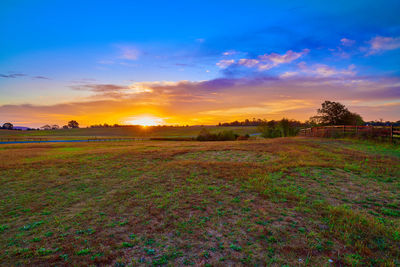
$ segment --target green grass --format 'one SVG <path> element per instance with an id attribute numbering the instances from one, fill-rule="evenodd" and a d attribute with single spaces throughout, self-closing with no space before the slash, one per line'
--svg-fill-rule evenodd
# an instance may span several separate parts
<path id="1" fill-rule="evenodd" d="M 38 137 L 53 139 L 76 139 L 96 137 L 172 137 L 196 137 L 203 127 L 213 133 L 220 132 L 226 130 L 231 130 L 240 135 L 250 134 L 258 132 L 257 127 L 239 127 L 208 126 L 202 127 L 201 126 L 179 127 L 149 127 L 133 126 L 131 127 L 103 128 L 89 128 L 69 129 L 29 131 L 0 130 L 0 138 L 23 138 L 32 137 L 40 138 Z"/>
<path id="2" fill-rule="evenodd" d="M 307 138 L 283 138 L 271 140 L 258 140 L 223 142 L 169 142 L 155 141 L 0 145 L 0 265 L 8 266 L 13 265 L 109 265 L 114 266 L 133 265 L 192 265 L 295 266 L 299 265 L 320 266 L 340 265 L 354 266 L 400 266 L 400 159 L 399 146 L 362 141 Z"/>

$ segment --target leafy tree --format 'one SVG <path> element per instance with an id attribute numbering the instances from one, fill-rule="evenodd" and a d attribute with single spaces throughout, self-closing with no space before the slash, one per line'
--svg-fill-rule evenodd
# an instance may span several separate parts
<path id="1" fill-rule="evenodd" d="M 264 138 L 270 138 L 283 137 L 294 136 L 298 134 L 299 128 L 302 124 L 300 122 L 283 118 L 282 120 L 278 121 L 270 121 L 266 123 L 258 128 Z"/>
<path id="2" fill-rule="evenodd" d="M 79 128 L 79 123 L 77 121 L 73 120 L 72 120 L 68 122 L 68 126 L 71 128 Z"/>
<path id="3" fill-rule="evenodd" d="M 8 122 L 6 123 L 4 123 L 2 127 L 4 129 L 12 130 L 13 128 L 13 124 Z"/>
<path id="4" fill-rule="evenodd" d="M 350 112 L 344 105 L 338 102 L 328 101 L 322 102 L 322 107 L 317 110 L 318 115 L 310 118 L 310 121 L 314 122 L 321 125 L 345 125 L 354 124 L 358 125 L 363 123 L 362 117 L 358 114 Z"/>
<path id="5" fill-rule="evenodd" d="M 351 125 L 363 125 L 365 123 L 361 116 L 359 114 L 350 112 L 345 116 L 344 120 L 344 124 Z"/>

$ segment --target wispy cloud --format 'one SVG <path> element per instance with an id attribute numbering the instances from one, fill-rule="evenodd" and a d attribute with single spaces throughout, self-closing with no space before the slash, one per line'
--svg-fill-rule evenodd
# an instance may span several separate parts
<path id="1" fill-rule="evenodd" d="M 0 74 L 0 78 L 13 78 L 11 79 L 26 77 L 31 77 L 33 79 L 46 80 L 50 80 L 50 78 L 45 76 L 37 75 L 39 76 L 31 76 L 27 74 L 23 73 L 19 73 L 9 72 L 9 74 Z"/>
<path id="2" fill-rule="evenodd" d="M 17 78 L 27 76 L 27 74 L 21 73 L 12 73 L 10 74 L 0 74 L 0 78 Z"/>
<path id="3" fill-rule="evenodd" d="M 152 89 L 146 83 L 142 83 L 138 82 L 139 83 L 134 83 L 130 85 L 105 84 L 96 84 L 86 83 L 75 85 L 71 85 L 70 87 L 75 90 L 84 91 L 88 91 L 96 93 L 89 98 L 100 98 L 119 99 L 124 98 L 131 97 L 137 94 L 144 93 L 152 92 Z M 151 84 L 154 85 L 158 83 Z"/>
<path id="4" fill-rule="evenodd" d="M 223 52 L 222 55 L 227 56 L 229 56 L 237 54 L 238 52 L 234 50 L 230 50 Z"/>
<path id="5" fill-rule="evenodd" d="M 394 50 L 400 48 L 400 37 L 389 37 L 377 36 L 369 41 L 370 46 L 367 55 L 371 55 L 383 52 L 384 51 L 390 50 Z"/>
<path id="6" fill-rule="evenodd" d="M 356 42 L 357 41 L 346 38 L 342 38 L 340 41 L 342 46 L 351 46 L 355 44 Z"/>
<path id="7" fill-rule="evenodd" d="M 83 90 L 95 92 L 103 92 L 118 91 L 130 89 L 126 86 L 124 86 L 112 84 L 83 84 L 81 85 L 72 85 L 71 88 L 73 88 L 75 90 Z"/>
<path id="8" fill-rule="evenodd" d="M 235 60 L 231 59 L 232 60 L 221 60 L 215 64 L 217 65 L 217 66 L 221 68 L 226 68 L 231 65 L 235 63 Z"/>
<path id="9" fill-rule="evenodd" d="M 289 49 L 286 53 L 282 54 L 273 53 L 260 55 L 255 58 L 242 58 L 237 61 L 233 60 L 227 60 L 225 59 L 218 62 L 217 65 L 222 68 L 226 68 L 232 65 L 239 66 L 243 66 L 249 68 L 256 68 L 261 71 L 268 70 L 272 68 L 276 67 L 282 64 L 290 63 L 309 53 L 310 49 L 304 49 L 299 52 L 295 52 Z"/>
<path id="10" fill-rule="evenodd" d="M 34 76 L 31 78 L 35 79 L 44 80 L 50 80 L 50 78 L 43 76 Z"/>
<path id="11" fill-rule="evenodd" d="M 139 56 L 140 52 L 139 51 L 136 47 L 124 45 L 118 45 L 117 47 L 119 48 L 120 52 L 119 58 L 121 59 L 130 60 L 137 60 Z"/>
<path id="12" fill-rule="evenodd" d="M 311 66 L 307 66 L 305 62 L 302 62 L 298 64 L 301 73 L 315 76 L 316 77 L 335 77 L 352 76 L 356 75 L 355 66 L 354 64 L 349 65 L 347 69 L 339 69 L 323 64 L 315 64 Z"/>

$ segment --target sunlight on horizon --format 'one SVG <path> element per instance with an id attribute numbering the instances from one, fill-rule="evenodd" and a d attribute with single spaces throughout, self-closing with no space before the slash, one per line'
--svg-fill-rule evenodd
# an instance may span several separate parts
<path id="1" fill-rule="evenodd" d="M 158 117 L 150 116 L 139 116 L 137 117 L 133 117 L 127 120 L 126 121 L 127 124 L 134 125 L 140 125 L 145 127 L 148 126 L 154 126 L 161 125 L 165 123 L 163 119 Z"/>

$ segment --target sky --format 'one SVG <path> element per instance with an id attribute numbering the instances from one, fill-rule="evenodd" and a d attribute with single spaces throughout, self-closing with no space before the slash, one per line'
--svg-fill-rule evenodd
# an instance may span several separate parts
<path id="1" fill-rule="evenodd" d="M 366 120 L 400 120 L 400 0 L 306 1 L 293 0 L 283 1 L 128 1 L 120 0 L 112 1 L 2 0 L 0 4 L 0 123 L 9 122 L 19 126 L 39 127 L 48 124 L 64 125 L 70 120 L 75 119 L 83 126 L 102 123 L 134 124 L 138 123 L 194 125 L 258 118 L 270 120 L 284 117 L 304 121 L 311 117 L 325 100 L 342 102 L 352 111 L 358 113 Z"/>

